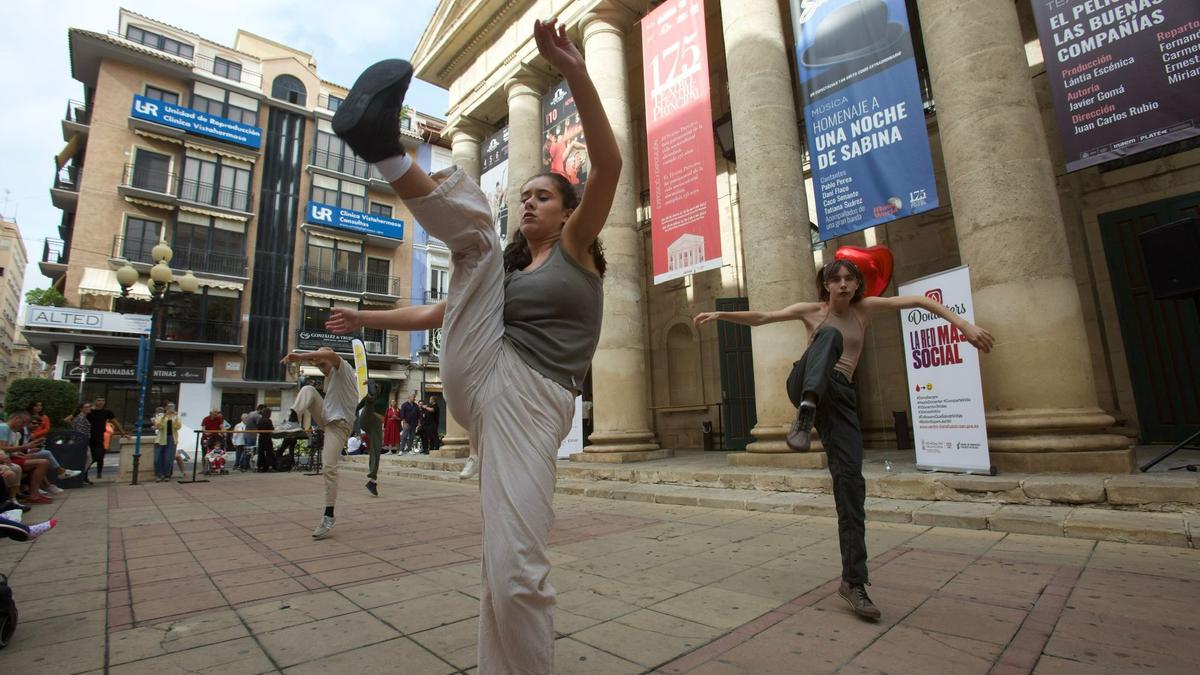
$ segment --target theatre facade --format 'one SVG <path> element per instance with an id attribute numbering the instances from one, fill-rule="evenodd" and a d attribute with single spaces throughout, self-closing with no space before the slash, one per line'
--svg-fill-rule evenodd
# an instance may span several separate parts
<path id="1" fill-rule="evenodd" d="M 534 19 L 559 18 L 580 47 L 620 144 L 625 168 L 602 240 L 608 257 L 604 325 L 590 380 L 591 440 L 576 461 L 629 462 L 669 456 L 673 450 L 705 447 L 705 422 L 733 464 L 821 467 L 822 455 L 789 452 L 783 438 L 794 413 L 783 384 L 808 339 L 798 321 L 749 329 L 721 323 L 694 328 L 693 315 L 715 309 L 775 309 L 816 298 L 815 274 L 840 245 L 887 245 L 895 256 L 892 295 L 898 284 L 963 265 L 970 268 L 976 322 L 996 335 L 996 348 L 980 362 L 991 462 L 1002 472 L 1129 472 L 1135 444 L 1178 441 L 1200 428 L 1200 332 L 1195 301 L 1159 301 L 1151 297 L 1136 233 L 1200 210 L 1200 150 L 1195 138 L 1068 173 L 1033 10 L 1026 0 L 911 0 L 907 6 L 939 206 L 933 210 L 823 242 L 815 235 L 813 189 L 798 88 L 792 11 L 809 3 L 772 0 L 707 0 L 703 4 L 715 147 L 715 188 L 723 259 L 719 267 L 654 284 L 643 50 L 643 18 L 664 3 L 633 0 L 443 0 L 412 56 L 418 77 L 450 90 L 447 132 L 455 162 L 499 197 L 496 210 L 516 211 L 522 180 L 543 170 L 544 149 L 570 136 L 571 125 L 558 126 L 555 92 L 563 78 L 539 57 L 531 36 Z M 880 315 L 868 332 L 855 384 L 868 449 L 895 448 L 910 413 L 901 318 Z M 498 146 L 506 151 L 506 173 L 493 174 Z M 687 260 L 697 254 L 686 241 L 669 254 Z"/>

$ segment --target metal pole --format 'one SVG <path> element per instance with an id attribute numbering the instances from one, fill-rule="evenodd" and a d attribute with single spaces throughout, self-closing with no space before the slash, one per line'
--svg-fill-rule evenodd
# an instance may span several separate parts
<path id="1" fill-rule="evenodd" d="M 161 294 L 152 292 L 152 300 L 154 304 L 152 310 L 150 332 L 147 349 L 147 365 L 139 396 L 137 426 L 135 433 L 135 449 L 133 457 L 133 475 L 131 485 L 138 485 L 141 454 L 141 442 L 144 424 L 145 408 L 146 399 L 151 389 L 154 371 L 154 356 L 157 327 L 160 322 L 160 315 L 167 289 L 163 289 Z M 171 458 L 172 463 L 175 458 Z"/>
<path id="2" fill-rule="evenodd" d="M 81 366 L 81 376 L 79 388 L 79 396 L 78 400 L 81 404 L 83 401 L 84 391 L 84 387 L 89 368 Z"/>

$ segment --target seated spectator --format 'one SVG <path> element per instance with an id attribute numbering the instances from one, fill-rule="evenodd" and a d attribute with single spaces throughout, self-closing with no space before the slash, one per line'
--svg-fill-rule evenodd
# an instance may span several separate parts
<path id="1" fill-rule="evenodd" d="M 4 488 L 3 497 L 4 501 L 0 508 L 0 513 L 16 508 L 27 512 L 31 507 L 20 504 L 17 500 L 23 472 L 20 466 L 12 464 L 6 453 L 0 449 L 0 478 L 3 482 Z"/>
<path id="2" fill-rule="evenodd" d="M 29 495 L 25 501 L 34 504 L 48 504 L 53 502 L 50 498 L 39 494 L 39 489 L 51 468 L 51 461 L 43 457 L 36 457 L 24 451 L 40 447 L 43 441 L 31 441 L 20 445 L 13 441 L 19 441 L 20 435 L 30 420 L 29 414 L 22 412 L 10 414 L 6 423 L 0 423 L 0 451 L 4 451 L 8 463 L 20 466 L 29 486 Z"/>

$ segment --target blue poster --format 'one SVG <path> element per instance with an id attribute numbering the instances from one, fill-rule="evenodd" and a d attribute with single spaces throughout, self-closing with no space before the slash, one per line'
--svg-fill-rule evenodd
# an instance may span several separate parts
<path id="1" fill-rule="evenodd" d="M 374 235 L 403 241 L 404 221 L 396 219 L 333 206 L 309 200 L 306 214 L 306 222 L 319 225 L 323 225 L 368 235 Z"/>
<path id="2" fill-rule="evenodd" d="M 797 43 L 796 52 L 808 148 L 810 155 L 820 238 L 826 240 L 936 208 L 938 201 L 927 130 L 904 0 L 790 0 Z"/>
<path id="3" fill-rule="evenodd" d="M 135 94 L 132 103 L 131 116 L 140 119 L 223 141 L 258 149 L 262 142 L 262 129 L 215 115 Z"/>

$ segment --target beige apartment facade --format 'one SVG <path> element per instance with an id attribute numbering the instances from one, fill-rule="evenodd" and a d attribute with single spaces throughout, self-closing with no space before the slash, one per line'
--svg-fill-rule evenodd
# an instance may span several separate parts
<path id="1" fill-rule="evenodd" d="M 654 286 L 650 269 L 649 191 L 640 20 L 659 3 L 636 0 L 441 1 L 413 56 L 417 76 L 450 90 L 448 130 L 456 163 L 478 177 L 481 141 L 504 128 L 509 135 L 508 207 L 513 210 L 521 181 L 542 170 L 542 96 L 561 78 L 538 55 L 532 40 L 533 20 L 558 17 L 582 49 L 625 158 L 624 173 L 603 239 L 609 257 L 604 326 L 592 371 L 593 431 L 580 461 L 623 462 L 662 457 L 673 449 L 703 447 L 703 423 L 716 427 L 733 464 L 821 466 L 823 456 L 789 453 L 782 439 L 794 412 L 784 392 L 784 380 L 808 339 L 798 323 L 777 324 L 723 337 L 718 326 L 692 327 L 693 315 L 716 308 L 774 309 L 815 298 L 814 275 L 839 245 L 888 245 L 895 255 L 894 285 L 964 264 L 971 268 L 977 322 L 995 333 L 998 347 L 981 364 L 991 457 L 999 471 L 1126 472 L 1133 468 L 1135 442 L 1175 441 L 1200 428 L 1200 385 L 1186 374 L 1200 372 L 1194 303 L 1154 305 L 1180 317 L 1144 327 L 1136 317 L 1150 299 L 1136 253 L 1136 234 L 1150 225 L 1197 213 L 1200 203 L 1200 149 L 1186 142 L 1128 161 L 1066 174 L 1029 2 L 1021 0 L 911 0 L 930 139 L 941 208 L 821 244 L 812 235 L 811 181 L 798 111 L 789 2 L 777 0 L 706 0 L 713 121 L 731 124 L 730 147 L 716 144 L 717 188 L 725 262 L 722 268 Z M 897 447 L 896 413 L 908 413 L 908 394 L 899 319 L 879 318 L 868 333 L 855 383 L 868 448 Z M 1165 331 L 1171 338 L 1155 345 L 1152 331 Z"/>
<path id="2" fill-rule="evenodd" d="M 52 199 L 64 212 L 60 240 L 47 242 L 41 268 L 66 297 L 68 309 L 144 315 L 154 312 L 148 276 L 155 244 L 164 239 L 174 251 L 170 264 L 176 278 L 190 271 L 200 280 L 199 291 L 186 295 L 174 283 L 162 304 L 156 344 L 156 377 L 150 403 L 178 400 L 186 423 L 193 427 L 213 407 L 234 418 L 262 401 L 278 410 L 291 402 L 300 373 L 278 364 L 284 353 L 328 346 L 350 357 L 349 338 L 325 333 L 324 323 L 332 307 L 383 308 L 431 301 L 429 264 L 449 267 L 443 247 L 428 239 L 385 181 L 332 134 L 331 119 L 347 89 L 320 78 L 314 56 L 240 30 L 231 47 L 123 9 L 115 30 L 106 32 L 72 28 L 68 37 L 72 77 L 83 85 L 83 101 L 69 103 Z M 133 421 L 137 387 L 128 375 L 137 353 L 136 335 L 65 330 L 42 326 L 29 329 L 30 342 L 56 354 L 55 377 L 78 379 L 78 351 L 91 345 L 104 375 L 87 378 L 87 395 L 105 395 L 124 421 Z M 437 383 L 436 360 L 425 376 L 410 357 L 428 337 L 382 331 L 364 333 L 373 376 L 404 392 L 413 381 Z M 407 110 L 401 139 L 421 164 L 449 163 L 449 145 L 440 139 L 440 119 Z M 116 270 L 129 262 L 142 276 L 127 294 L 116 281 Z"/>
<path id="3" fill-rule="evenodd" d="M 18 350 L 18 324 L 26 266 L 28 262 L 28 255 L 17 223 L 0 218 L 0 372 L 7 376 L 17 364 Z M 5 377 L 4 381 L 0 383 L 0 402 L 3 402 L 7 394 L 9 378 Z"/>

